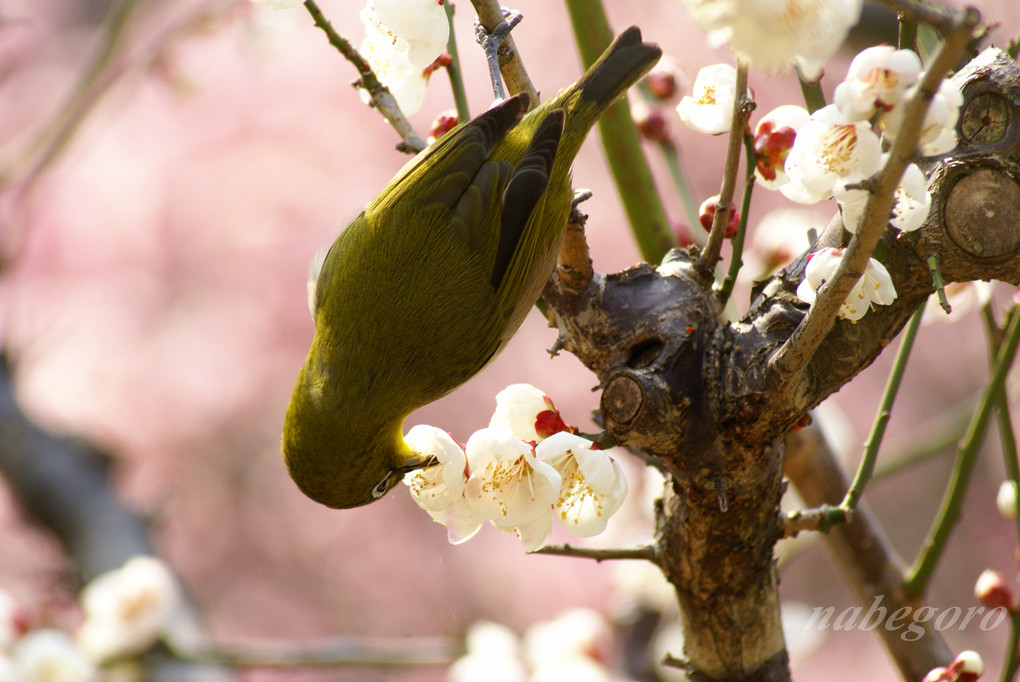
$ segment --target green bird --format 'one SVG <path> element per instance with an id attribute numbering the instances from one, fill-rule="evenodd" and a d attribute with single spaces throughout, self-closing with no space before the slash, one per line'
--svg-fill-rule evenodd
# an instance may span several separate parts
<path id="1" fill-rule="evenodd" d="M 283 426 L 282 451 L 291 476 L 305 494 L 328 507 L 349 509 L 381 498 L 409 472 L 432 464 L 429 457 L 412 451 L 402 437 L 405 416 L 463 384 L 494 358 L 520 326 L 554 268 L 572 205 L 570 167 L 586 136 L 603 112 L 660 59 L 660 48 L 642 41 L 639 29 L 632 27 L 619 36 L 580 80 L 530 112 L 527 94 L 514 96 L 450 132 L 409 162 L 340 234 L 325 257 L 313 296 L 315 333 L 307 359 L 298 376 Z"/>

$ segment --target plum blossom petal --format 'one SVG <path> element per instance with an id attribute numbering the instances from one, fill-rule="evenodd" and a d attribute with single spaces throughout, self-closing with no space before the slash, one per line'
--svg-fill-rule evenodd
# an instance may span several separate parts
<path id="1" fill-rule="evenodd" d="M 419 110 L 423 102 L 428 78 L 426 69 L 446 48 L 449 28 L 444 9 L 437 0 L 370 0 L 359 16 L 365 27 L 365 37 L 359 50 L 370 64 L 379 80 L 386 85 L 405 114 L 412 115 Z M 367 100 L 368 94 L 362 90 L 362 98 Z"/>
<path id="2" fill-rule="evenodd" d="M 605 450 L 593 449 L 594 442 L 579 436 L 565 432 L 552 435 L 536 447 L 537 456 L 554 467 L 562 476 L 562 485 L 555 505 L 557 517 L 563 527 L 579 537 L 588 537 L 604 531 L 609 519 L 622 505 L 627 493 L 627 482 L 620 466 Z"/>
<path id="3" fill-rule="evenodd" d="M 833 104 L 816 111 L 797 133 L 795 141 L 786 159 L 785 169 L 790 181 L 778 188 L 786 197 L 798 203 L 811 204 L 831 197 L 836 183 L 858 181 L 875 173 L 880 167 L 881 141 L 865 122 L 848 122 Z"/>
<path id="4" fill-rule="evenodd" d="M 78 633 L 78 647 L 96 663 L 143 651 L 152 645 L 161 635 L 180 604 L 180 589 L 171 571 L 160 559 L 148 556 L 137 556 L 128 560 L 121 568 L 102 574 L 86 585 L 81 594 L 81 602 L 86 618 Z"/>
<path id="5" fill-rule="evenodd" d="M 861 0 L 682 0 L 692 17 L 708 35 L 710 43 L 716 47 L 728 42 L 732 52 L 755 67 L 775 71 L 795 64 L 808 80 L 816 80 L 821 74 L 821 65 L 839 49 L 849 30 L 860 18 Z"/>
<path id="6" fill-rule="evenodd" d="M 496 395 L 496 408 L 489 424 L 490 428 L 506 430 L 517 438 L 526 442 L 539 442 L 545 437 L 536 430 L 536 418 L 541 413 L 555 409 L 552 400 L 539 389 L 529 384 L 520 383 L 508 386 Z"/>
<path id="7" fill-rule="evenodd" d="M 757 184 L 766 189 L 775 190 L 790 180 L 785 172 L 785 162 L 794 143 L 797 131 L 810 119 L 809 113 L 802 107 L 794 105 L 782 105 L 767 113 L 757 124 L 754 135 L 754 146 L 757 157 L 755 172 Z"/>
<path id="8" fill-rule="evenodd" d="M 880 262 L 871 258 L 862 276 L 850 291 L 838 314 L 840 318 L 855 322 L 860 319 L 875 305 L 889 305 L 894 301 L 897 295 L 889 273 Z M 834 274 L 844 254 L 844 247 L 826 247 L 810 255 L 805 271 L 805 275 L 796 292 L 800 299 L 810 304 L 816 299 L 818 289 Z"/>
<path id="9" fill-rule="evenodd" d="M 894 194 L 894 202 L 890 216 L 889 225 L 904 232 L 914 231 L 923 225 L 930 211 L 931 203 L 931 196 L 927 188 L 927 178 L 916 164 L 909 164 Z M 844 228 L 852 234 L 856 234 L 864 213 L 869 195 L 867 191 L 860 189 L 847 189 L 845 182 L 838 182 L 834 190 L 834 196 L 838 200 Z"/>
<path id="10" fill-rule="evenodd" d="M 77 648 L 71 637 L 61 630 L 51 629 L 41 629 L 29 633 L 20 639 L 14 646 L 13 655 L 14 680 L 26 682 L 46 681 L 50 680 L 62 682 L 95 682 L 99 679 L 98 670 Z"/>
<path id="11" fill-rule="evenodd" d="M 447 432 L 435 427 L 424 425 L 416 425 L 405 435 L 405 441 L 413 451 L 435 457 L 438 464 L 414 472 L 403 479 L 409 488 L 412 499 L 436 521 L 447 527 L 448 540 L 452 544 L 459 544 L 473 537 L 479 530 L 483 522 L 474 512 L 463 495 L 467 477 L 467 458 L 463 449 Z"/>
<path id="12" fill-rule="evenodd" d="M 542 516 L 551 516 L 552 505 L 556 502 L 563 479 L 553 467 L 539 459 L 530 445 L 499 429 L 486 428 L 475 432 L 468 441 L 466 450 L 471 474 L 465 489 L 465 496 L 475 513 L 505 531 L 534 524 Z"/>
<path id="13" fill-rule="evenodd" d="M 956 125 L 963 100 L 963 95 L 955 81 L 951 79 L 944 79 L 929 106 L 921 126 L 919 148 L 922 156 L 935 156 L 947 153 L 955 149 L 958 144 Z M 897 106 L 881 119 L 882 127 L 885 138 L 890 142 L 894 142 L 903 120 L 903 106 Z M 915 85 L 906 95 L 913 96 L 917 86 Z"/>
<path id="14" fill-rule="evenodd" d="M 728 131 L 731 125 L 734 102 L 736 95 L 736 69 L 728 64 L 715 64 L 701 69 L 696 76 L 691 95 L 683 97 L 677 107 L 677 111 L 684 124 L 693 131 L 711 134 L 720 134 Z"/>
<path id="15" fill-rule="evenodd" d="M 877 112 L 890 110 L 902 101 L 907 90 L 917 81 L 922 69 L 920 58 L 912 50 L 898 50 L 886 44 L 867 48 L 855 56 L 848 70 L 846 79 L 836 86 L 833 97 L 834 104 L 851 120 L 868 120 Z"/>

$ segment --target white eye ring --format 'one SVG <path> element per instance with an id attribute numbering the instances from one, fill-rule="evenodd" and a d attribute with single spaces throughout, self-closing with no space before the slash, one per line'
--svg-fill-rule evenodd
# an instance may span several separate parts
<path id="1" fill-rule="evenodd" d="M 371 494 L 373 499 L 378 499 L 385 495 L 385 494 L 391 487 L 390 480 L 393 478 L 393 471 L 387 473 L 385 477 L 374 487 Z"/>

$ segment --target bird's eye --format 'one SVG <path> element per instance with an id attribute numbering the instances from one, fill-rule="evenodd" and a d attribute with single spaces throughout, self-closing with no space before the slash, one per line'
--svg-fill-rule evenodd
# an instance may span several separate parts
<path id="1" fill-rule="evenodd" d="M 372 492 L 373 499 L 379 499 L 392 487 L 390 482 L 393 476 L 393 472 L 389 472 L 375 487 Z"/>

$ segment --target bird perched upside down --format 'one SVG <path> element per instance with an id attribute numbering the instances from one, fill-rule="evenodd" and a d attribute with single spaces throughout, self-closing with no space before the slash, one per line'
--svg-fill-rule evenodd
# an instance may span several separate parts
<path id="1" fill-rule="evenodd" d="M 659 47 L 642 42 L 638 28 L 623 32 L 579 81 L 528 113 L 528 95 L 514 96 L 449 133 L 413 159 L 341 233 L 326 256 L 314 293 L 315 334 L 285 417 L 282 447 L 289 473 L 303 492 L 314 500 L 337 509 L 368 504 L 384 495 L 408 472 L 431 464 L 427 457 L 412 451 L 402 438 L 402 421 L 414 410 L 451 392 L 490 362 L 520 326 L 554 268 L 572 204 L 570 166 L 588 132 L 604 111 L 659 60 Z"/>

